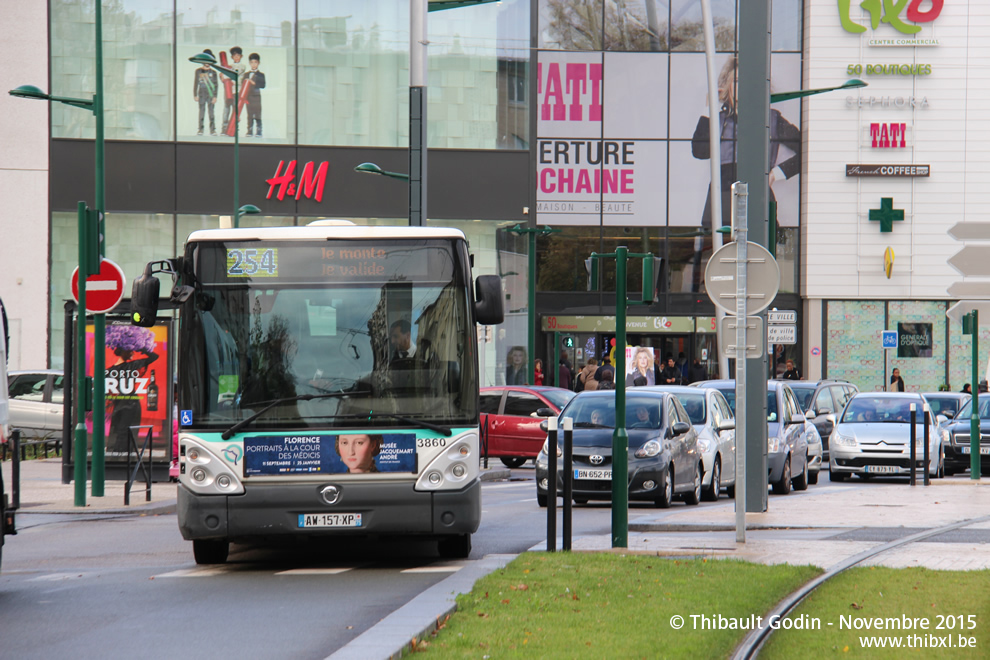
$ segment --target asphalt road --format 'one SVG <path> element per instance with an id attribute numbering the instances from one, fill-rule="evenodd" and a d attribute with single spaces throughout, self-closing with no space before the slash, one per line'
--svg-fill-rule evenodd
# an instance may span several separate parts
<path id="1" fill-rule="evenodd" d="M 196 567 L 190 544 L 180 537 L 174 515 L 100 517 L 32 513 L 26 509 L 18 515 L 19 535 L 7 537 L 0 586 L 0 659 L 141 657 L 146 658 L 324 658 L 465 563 L 440 561 L 433 542 L 383 540 L 278 546 L 233 546 L 229 564 L 219 567 Z M 471 558 L 522 552 L 545 539 L 546 511 L 536 505 L 532 468 L 522 468 L 511 481 L 484 483 L 482 527 L 474 537 Z M 608 533 L 609 510 L 588 510 L 575 524 L 575 533 Z"/>
<path id="2" fill-rule="evenodd" d="M 546 510 L 537 506 L 532 466 L 514 470 L 509 481 L 483 483 L 483 523 L 474 537 L 470 560 L 448 562 L 437 559 L 435 543 L 386 540 L 311 543 L 277 546 L 233 546 L 229 563 L 220 567 L 200 567 L 195 564 L 190 543 L 181 539 L 174 515 L 102 517 L 21 512 L 18 517 L 19 535 L 7 538 L 0 584 L 0 660 L 69 657 L 82 660 L 123 657 L 160 658 L 324 658 L 466 563 L 491 554 L 516 554 L 546 539 Z M 604 502 L 574 507 L 573 536 L 610 534 L 610 504 Z M 629 509 L 629 521 L 659 513 L 651 506 L 635 504 Z M 832 487 L 826 475 L 810 492 Z"/>

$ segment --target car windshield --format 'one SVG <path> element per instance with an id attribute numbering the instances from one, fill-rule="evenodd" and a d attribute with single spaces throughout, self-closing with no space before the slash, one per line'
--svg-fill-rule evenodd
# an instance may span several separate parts
<path id="1" fill-rule="evenodd" d="M 559 410 L 563 409 L 570 400 L 576 396 L 576 393 L 562 389 L 556 389 L 552 390 L 542 390 L 539 392 Z"/>
<path id="2" fill-rule="evenodd" d="M 694 425 L 704 424 L 706 417 L 706 404 L 704 392 L 695 393 L 679 393 L 676 395 L 688 414 L 691 422 Z"/>
<path id="3" fill-rule="evenodd" d="M 990 420 L 990 401 L 982 393 L 979 400 L 979 416 L 981 420 Z M 962 420 L 968 419 L 972 414 L 972 399 L 970 399 L 961 407 L 955 418 Z"/>
<path id="4" fill-rule="evenodd" d="M 736 412 L 735 407 L 735 387 L 733 384 L 731 387 L 721 388 L 717 388 L 723 395 L 729 405 L 730 409 L 734 416 Z"/>
<path id="5" fill-rule="evenodd" d="M 791 384 L 791 388 L 797 399 L 802 411 L 811 409 L 814 394 L 817 389 L 813 386 L 800 386 Z"/>
<path id="6" fill-rule="evenodd" d="M 561 415 L 563 419 L 572 418 L 575 428 L 615 428 L 615 397 L 593 396 L 595 397 L 578 397 L 571 401 Z M 662 407 L 662 397 L 627 396 L 626 407 L 626 427 L 632 429 L 640 428 L 657 429 L 661 427 L 663 422 Z"/>
<path id="7" fill-rule="evenodd" d="M 963 399 L 956 397 L 929 395 L 925 395 L 925 399 L 927 400 L 934 415 L 945 415 L 948 417 L 955 417 L 962 403 Z"/>
<path id="8" fill-rule="evenodd" d="M 842 423 L 910 423 L 910 405 L 915 404 L 918 410 L 917 422 L 921 423 L 923 419 L 918 400 L 905 398 L 855 396 L 848 404 L 843 413 Z"/>

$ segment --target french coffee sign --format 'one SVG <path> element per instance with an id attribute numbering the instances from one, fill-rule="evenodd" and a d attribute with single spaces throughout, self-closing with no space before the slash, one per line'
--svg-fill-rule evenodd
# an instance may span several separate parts
<path id="1" fill-rule="evenodd" d="M 657 209 L 666 209 L 667 151 L 667 55 L 631 53 L 542 51 L 538 52 L 537 142 L 537 210 L 540 224 L 575 225 L 654 226 L 664 221 Z"/>
<path id="2" fill-rule="evenodd" d="M 878 164 L 846 164 L 846 177 L 930 177 L 931 165 Z"/>

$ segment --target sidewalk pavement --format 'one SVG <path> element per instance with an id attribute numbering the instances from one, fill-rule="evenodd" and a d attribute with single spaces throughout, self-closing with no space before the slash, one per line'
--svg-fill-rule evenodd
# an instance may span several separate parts
<path id="1" fill-rule="evenodd" d="M 761 563 L 814 564 L 826 570 L 853 556 L 893 540 L 967 520 L 984 518 L 981 522 L 887 551 L 866 561 L 862 565 L 882 565 L 896 568 L 918 566 L 941 570 L 973 570 L 990 568 L 990 478 L 974 481 L 965 475 L 912 487 L 906 482 L 854 481 L 828 487 L 812 486 L 805 492 L 770 497 L 767 512 L 746 514 L 745 543 L 737 543 L 734 502 L 727 500 L 692 507 L 677 503 L 664 513 L 636 515 L 642 509 L 631 509 L 627 550 L 611 549 L 611 536 L 589 536 L 573 539 L 572 548 L 576 551 L 646 552 L 654 555 L 728 557 Z M 532 550 L 546 549 L 543 543 Z"/>
<path id="2" fill-rule="evenodd" d="M 116 480 L 106 480 L 104 486 L 104 496 L 92 497 L 92 481 L 87 481 L 84 507 L 75 506 L 75 483 L 62 484 L 62 458 L 50 458 L 24 461 L 20 463 L 20 513 L 81 514 L 163 514 L 175 512 L 177 483 L 171 482 L 156 482 L 152 484 L 150 501 L 146 500 L 145 483 L 136 481 L 131 487 L 129 507 L 124 504 L 125 482 Z M 500 466 L 482 470 L 482 481 L 492 481 L 510 478 L 510 469 Z M 12 489 L 12 460 L 2 462 L 3 479 L 8 495 Z"/>

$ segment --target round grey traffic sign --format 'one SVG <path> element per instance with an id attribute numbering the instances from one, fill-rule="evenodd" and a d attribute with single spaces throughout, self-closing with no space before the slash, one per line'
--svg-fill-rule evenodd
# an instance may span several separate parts
<path id="1" fill-rule="evenodd" d="M 746 315 L 758 315 L 771 304 L 779 289 L 780 274 L 777 262 L 766 248 L 756 243 L 747 242 L 747 270 Z M 705 273 L 705 282 L 708 295 L 714 304 L 728 314 L 735 315 L 738 284 L 736 277 L 738 246 L 737 242 L 732 242 L 723 246 L 712 255 L 708 262 Z"/>

